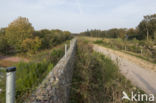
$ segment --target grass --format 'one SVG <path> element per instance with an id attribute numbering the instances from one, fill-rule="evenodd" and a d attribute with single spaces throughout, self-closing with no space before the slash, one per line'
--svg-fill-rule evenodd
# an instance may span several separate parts
<path id="1" fill-rule="evenodd" d="M 2 89 L 1 93 L 0 91 L 0 95 L 1 99 L 0 97 L 0 103 L 3 103 L 5 100 L 4 96 L 5 98 L 5 90 L 4 92 L 5 86 L 5 82 L 2 82 L 6 80 L 5 76 L 6 72 L 5 73 L 5 68 L 2 69 L 0 66 L 0 89 Z"/>
<path id="2" fill-rule="evenodd" d="M 39 85 L 49 72 L 50 71 L 51 71 L 55 64 L 63 57 L 64 53 L 64 43 L 52 49 L 43 51 L 36 54 L 31 57 L 32 58 L 30 62 L 26 63 L 24 62 L 20 62 L 12 65 L 17 67 L 16 75 L 16 102 L 18 103 L 22 103 L 27 99 L 28 99 L 31 94 L 33 90 L 35 90 L 38 85 Z M 1 82 L 4 84 L 0 84 L 0 88 L 1 86 L 3 89 L 2 93 L 0 93 L 0 103 L 4 103 L 5 101 L 5 82 Z M 0 71 L 0 73 L 6 74 L 5 71 Z M 2 80 L 2 81 L 6 81 L 4 77 Z M 69 41 L 65 42 L 65 43 L 69 44 Z"/>
<path id="3" fill-rule="evenodd" d="M 41 52 L 37 52 L 37 53 L 33 55 L 28 57 L 29 58 L 33 61 L 35 62 L 39 62 L 43 60 L 44 59 L 51 59 L 48 57 L 50 57 L 52 50 L 54 54 L 55 52 L 55 54 L 52 55 L 55 56 L 56 52 L 57 51 L 58 52 L 63 51 L 64 53 L 64 45 L 67 44 L 69 48 L 69 45 L 70 41 L 68 40 L 64 42 L 62 44 L 58 45 L 57 46 L 50 49 L 39 51 Z M 54 60 L 53 62 L 55 62 Z M 56 61 L 57 61 L 57 60 L 56 59 Z"/>
<path id="4" fill-rule="evenodd" d="M 15 62 L 3 60 L 0 60 L 0 66 L 2 67 L 6 67 L 16 64 Z"/>
<path id="5" fill-rule="evenodd" d="M 149 58 L 139 55 L 138 54 L 127 51 L 123 51 L 123 52 L 133 56 L 137 57 L 146 61 L 149 62 L 156 64 L 156 62 L 152 62 L 154 61 L 149 59 Z"/>
<path id="6" fill-rule="evenodd" d="M 126 100 L 123 101 L 121 100 L 122 96 L 122 91 L 125 91 L 129 96 L 131 92 L 138 93 L 138 92 L 142 93 L 144 92 L 134 86 L 119 72 L 118 65 L 113 62 L 108 58 L 103 55 L 100 54 L 95 52 L 92 50 L 92 46 L 88 44 L 82 40 L 78 40 L 78 45 L 75 69 L 74 70 L 72 83 L 70 95 L 70 102 L 68 103 L 130 103 L 130 101 L 126 101 Z"/>
<path id="7" fill-rule="evenodd" d="M 107 41 L 100 39 L 102 40 L 97 40 L 93 41 L 93 43 L 101 45 L 106 47 L 109 48 L 116 50 L 118 50 L 131 55 L 147 61 L 152 63 L 156 64 L 156 59 L 154 55 L 154 52 L 153 52 L 149 50 L 144 48 L 144 52 L 141 56 L 141 48 L 139 45 L 138 48 L 134 45 L 142 42 L 144 41 L 136 41 L 139 43 L 134 43 L 137 42 L 133 40 L 132 42 L 132 40 L 127 42 L 127 49 L 125 52 L 125 44 L 122 40 L 118 39 L 112 39 L 108 40 L 107 38 Z"/>

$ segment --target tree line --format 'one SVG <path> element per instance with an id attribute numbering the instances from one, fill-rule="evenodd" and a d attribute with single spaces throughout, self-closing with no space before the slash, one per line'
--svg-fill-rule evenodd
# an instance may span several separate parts
<path id="1" fill-rule="evenodd" d="M 129 28 L 131 29 L 123 28 L 115 28 L 107 30 L 88 30 L 84 32 L 81 32 L 80 35 L 83 35 L 95 37 L 99 37 L 114 38 L 130 39 L 134 39 L 135 38 L 139 40 L 143 40 L 147 39 L 152 40 L 156 40 L 156 14 L 152 14 L 154 15 L 150 15 L 144 16 L 144 18 L 139 24 L 136 28 Z"/>
<path id="2" fill-rule="evenodd" d="M 34 53 L 39 50 L 42 49 L 46 49 L 51 48 L 64 41 L 71 38 L 71 33 L 68 31 L 63 31 L 56 29 L 58 30 L 52 30 L 44 29 L 36 31 L 32 25 L 29 21 L 28 18 L 22 17 L 18 17 L 18 18 L 9 24 L 8 27 L 0 29 L 0 53 L 3 54 L 8 54 L 23 53 L 27 52 L 28 53 Z"/>

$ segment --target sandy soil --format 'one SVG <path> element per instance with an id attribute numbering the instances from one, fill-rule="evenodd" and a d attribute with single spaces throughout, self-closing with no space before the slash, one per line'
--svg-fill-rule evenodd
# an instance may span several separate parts
<path id="1" fill-rule="evenodd" d="M 114 61 L 117 63 L 118 63 L 121 73 L 135 85 L 143 90 L 148 93 L 151 93 L 156 94 L 156 64 L 153 64 L 144 60 L 138 58 L 124 53 L 119 51 L 117 51 L 107 48 L 97 45 L 94 44 L 93 47 L 94 50 L 98 52 L 100 52 L 107 56 L 108 56 Z"/>

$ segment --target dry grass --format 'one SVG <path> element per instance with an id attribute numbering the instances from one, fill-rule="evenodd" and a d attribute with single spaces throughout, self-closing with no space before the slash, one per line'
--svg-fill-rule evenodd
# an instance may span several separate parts
<path id="1" fill-rule="evenodd" d="M 12 66 L 13 65 L 17 63 L 15 62 L 4 60 L 0 60 L 0 65 L 1 67 L 5 67 Z"/>
<path id="2" fill-rule="evenodd" d="M 131 93 L 131 91 L 138 92 L 143 92 L 131 85 L 130 81 L 129 81 L 122 75 L 120 73 L 117 65 L 103 55 L 99 54 L 100 53 L 93 52 L 92 47 L 91 45 L 88 45 L 87 41 L 84 39 L 78 41 L 78 48 L 76 60 L 76 66 L 74 70 L 70 98 L 70 103 L 130 103 L 130 101 L 123 101 L 121 100 L 122 96 L 122 91 L 126 91 L 127 93 Z"/>

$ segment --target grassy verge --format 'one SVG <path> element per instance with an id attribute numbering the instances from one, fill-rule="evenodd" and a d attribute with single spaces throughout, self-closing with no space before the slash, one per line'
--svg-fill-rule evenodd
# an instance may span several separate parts
<path id="1" fill-rule="evenodd" d="M 4 96 L 5 98 L 5 90 L 4 92 L 5 86 L 5 82 L 2 82 L 6 80 L 5 75 L 5 69 L 0 67 L 0 103 L 4 103 L 5 99 Z"/>
<path id="2" fill-rule="evenodd" d="M 41 52 L 38 52 L 35 54 L 31 56 L 26 57 L 31 59 L 31 61 L 35 62 L 39 62 L 45 59 L 50 60 L 48 59 L 54 59 L 52 60 L 54 64 L 56 64 L 58 60 L 58 58 L 54 56 L 57 55 L 62 51 L 64 52 L 64 45 L 67 44 L 69 48 L 69 45 L 70 41 L 68 40 L 64 42 L 62 44 L 58 45 L 57 46 L 50 49 L 39 51 Z M 53 53 L 53 57 L 51 58 L 50 57 L 52 51 Z"/>
<path id="3" fill-rule="evenodd" d="M 64 53 L 64 43 L 50 50 L 46 50 L 38 53 L 32 56 L 31 58 L 32 58 L 30 62 L 26 63 L 24 62 L 20 62 L 13 65 L 17 67 L 16 76 L 16 102 L 19 103 L 23 103 L 24 100 L 29 99 L 27 98 L 31 95 L 32 91 L 36 89 L 36 88 L 46 76 L 52 69 L 57 62 L 63 57 Z M 5 81 L 5 75 L 1 82 L 4 84 L 0 84 L 0 88 L 3 88 L 3 90 L 0 94 L 0 103 L 5 103 Z M 69 41 L 65 42 L 65 43 L 69 44 Z M 7 74 L 6 73 L 4 70 L 3 73 L 3 74 Z M 2 72 L 2 71 L 0 71 L 1 74 Z"/>
<path id="4" fill-rule="evenodd" d="M 139 53 L 133 52 L 128 50 L 126 51 L 124 50 L 124 46 L 119 44 L 118 43 L 118 47 L 116 44 L 107 43 L 102 40 L 96 40 L 92 43 L 96 44 L 107 47 L 108 48 L 109 48 L 123 52 L 136 57 L 144 60 L 152 63 L 156 64 L 155 58 L 153 56 L 152 58 L 148 56 L 142 55 Z M 136 48 L 132 48 L 134 49 Z M 133 50 L 133 51 L 134 51 L 135 50 Z"/>
<path id="5" fill-rule="evenodd" d="M 138 93 L 138 92 L 142 93 L 142 91 L 131 85 L 130 81 L 126 80 L 124 76 L 120 74 L 117 64 L 113 63 L 110 59 L 105 57 L 105 56 L 95 52 L 94 53 L 91 46 L 87 44 L 87 41 L 80 41 L 79 39 L 78 44 L 77 54 L 76 61 L 76 65 L 74 70 L 72 83 L 70 95 L 70 103 L 132 103 L 129 101 L 125 101 L 127 100 L 122 101 L 121 99 L 123 95 L 122 96 L 122 91 L 125 91 L 129 96 L 131 92 Z"/>
<path id="6" fill-rule="evenodd" d="M 12 65 L 16 63 L 15 62 L 3 60 L 0 60 L 0 66 L 3 67 L 7 67 Z"/>

